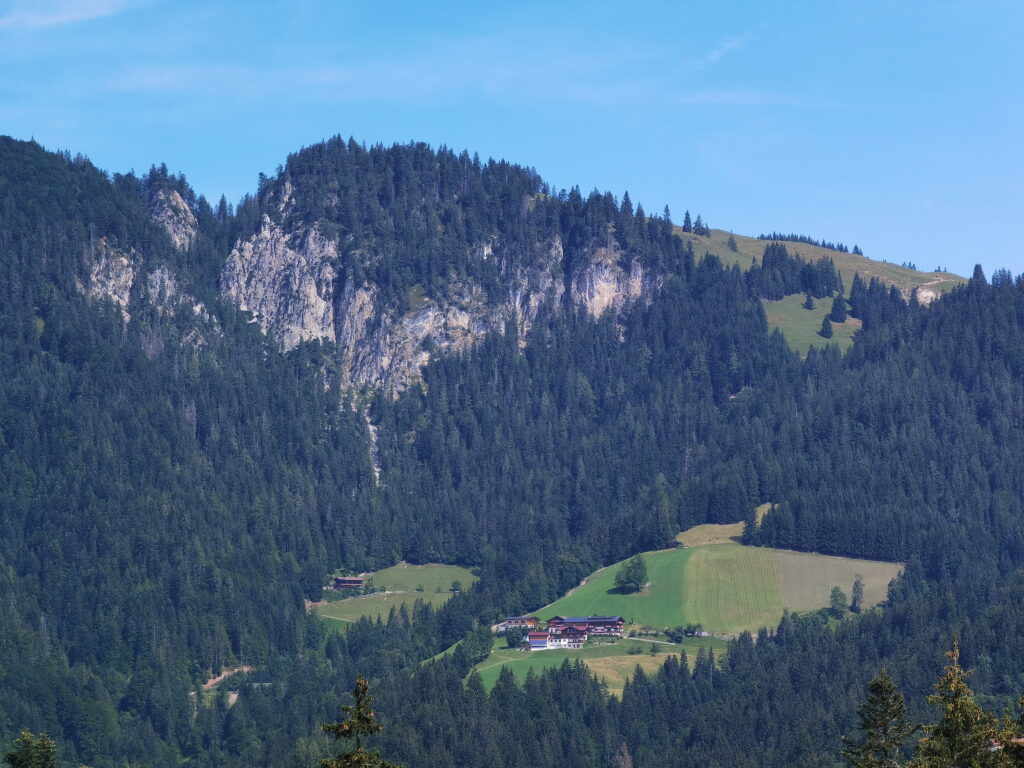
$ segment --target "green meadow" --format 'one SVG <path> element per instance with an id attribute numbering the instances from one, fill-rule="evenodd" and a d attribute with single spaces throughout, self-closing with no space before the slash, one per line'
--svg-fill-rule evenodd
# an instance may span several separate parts
<path id="1" fill-rule="evenodd" d="M 844 253 L 804 243 L 784 242 L 788 252 L 812 262 L 826 256 L 832 259 L 843 281 L 847 297 L 855 274 L 859 274 L 867 283 L 874 276 L 887 285 L 894 285 L 907 295 L 916 287 L 925 298 L 940 295 L 965 282 L 965 278 L 946 272 L 923 272 L 849 253 Z M 803 310 L 803 294 L 786 297 L 779 301 L 764 301 L 769 326 L 781 330 L 791 348 L 804 356 L 812 346 L 820 348 L 830 343 L 836 344 L 843 353 L 851 346 L 854 333 L 860 326 L 860 321 L 850 317 L 844 324 L 833 324 L 833 337 L 827 340 L 818 334 L 824 317 L 831 308 L 831 298 L 817 299 L 814 310 Z M 736 246 L 735 252 L 728 247 L 729 232 L 712 229 L 708 237 L 684 233 L 677 227 L 675 233 L 693 245 L 695 255 L 700 258 L 707 254 L 714 255 L 727 265 L 736 264 L 743 269 L 748 269 L 756 258 L 760 262 L 767 241 L 740 235 L 733 235 Z"/>
<path id="2" fill-rule="evenodd" d="M 789 296 L 779 301 L 763 301 L 768 324 L 771 329 L 777 328 L 783 333 L 789 346 L 804 357 L 811 347 L 822 348 L 828 344 L 836 344 L 843 353 L 852 345 L 854 335 L 861 326 L 861 320 L 850 317 L 843 323 L 832 323 L 833 337 L 828 340 L 819 334 L 823 318 L 831 311 L 832 298 L 816 299 L 814 308 L 810 310 L 803 308 L 804 297 L 801 293 Z"/>
<path id="3" fill-rule="evenodd" d="M 688 638 L 683 644 L 662 643 L 625 639 L 615 642 L 605 641 L 589 643 L 581 650 L 554 649 L 534 652 L 502 648 L 494 650 L 488 658 L 475 667 L 488 691 L 494 686 L 503 667 L 508 667 L 521 684 L 530 670 L 537 674 L 547 669 L 557 667 L 566 661 L 570 663 L 580 660 L 607 684 L 610 693 L 621 694 L 625 681 L 633 675 L 638 664 L 646 672 L 653 672 L 663 664 L 669 656 L 686 652 L 692 669 L 693 659 L 702 647 L 714 650 L 716 654 L 723 653 L 727 645 L 725 641 L 715 638 Z M 496 646 L 505 644 L 499 640 Z"/>
<path id="4" fill-rule="evenodd" d="M 777 625 L 785 609 L 805 611 L 826 607 L 832 587 L 837 585 L 849 594 L 857 574 L 861 575 L 865 585 L 865 608 L 884 600 L 889 582 L 901 571 L 901 565 L 755 547 L 747 547 L 732 542 L 709 544 L 643 553 L 648 565 L 649 586 L 634 595 L 616 592 L 613 581 L 620 563 L 596 572 L 571 594 L 536 612 L 544 620 L 556 615 L 568 616 L 608 614 L 623 616 L 628 623 L 660 629 L 689 624 L 702 624 L 705 630 L 719 634 L 734 634 Z"/>
<path id="5" fill-rule="evenodd" d="M 743 524 L 719 525 L 708 524 L 695 527 L 677 536 L 680 547 L 643 553 L 648 567 L 649 584 L 640 592 L 625 595 L 615 590 L 614 577 L 622 562 L 597 571 L 568 595 L 534 613 L 544 621 L 554 616 L 622 615 L 632 627 L 652 627 L 657 630 L 700 623 L 705 630 L 721 636 L 776 627 L 785 610 L 804 612 L 827 607 L 833 586 L 839 586 L 848 596 L 858 574 L 865 585 L 864 608 L 871 607 L 886 599 L 889 583 L 901 572 L 901 564 L 862 560 L 742 545 L 737 542 Z M 619 693 L 638 665 L 649 673 L 662 665 L 668 656 L 683 651 L 692 659 L 701 647 L 713 649 L 719 656 L 727 650 L 727 641 L 717 637 L 686 638 L 680 645 L 643 639 L 592 639 L 580 650 L 556 649 L 533 652 L 506 648 L 503 640 L 497 640 L 491 655 L 475 667 L 488 690 L 493 687 L 503 666 L 509 668 L 521 682 L 530 670 L 537 672 L 579 659 L 606 682 L 610 693 Z M 770 505 L 762 505 L 757 511 L 759 521 Z"/>
<path id="6" fill-rule="evenodd" d="M 946 293 L 957 285 L 967 283 L 965 278 L 948 272 L 920 271 L 854 254 L 835 251 L 817 246 L 794 242 L 785 242 L 787 251 L 808 261 L 814 261 L 826 256 L 832 258 L 848 292 L 855 272 L 859 274 L 866 282 L 875 276 L 888 285 L 894 285 L 906 293 L 916 287 L 923 291 L 932 291 L 937 294 Z M 749 268 L 755 258 L 760 261 L 767 241 L 741 235 L 733 235 L 738 248 L 735 252 L 729 249 L 727 244 L 730 233 L 722 230 L 712 229 L 709 238 L 681 232 L 681 228 L 676 227 L 676 233 L 686 241 L 691 242 L 696 256 L 701 259 L 707 252 L 717 256 L 725 265 L 737 264 L 743 269 Z M 920 267 L 927 268 L 935 265 L 920 263 Z"/>
<path id="7" fill-rule="evenodd" d="M 394 566 L 370 574 L 377 588 L 384 588 L 385 592 L 317 604 L 312 607 L 320 617 L 339 625 L 354 622 L 363 617 L 386 620 L 392 607 L 398 610 L 404 603 L 411 610 L 413 604 L 418 598 L 436 607 L 443 605 L 451 596 L 451 585 L 456 581 L 466 590 L 479 579 L 471 570 L 460 566 L 437 564 L 415 565 L 400 563 Z"/>

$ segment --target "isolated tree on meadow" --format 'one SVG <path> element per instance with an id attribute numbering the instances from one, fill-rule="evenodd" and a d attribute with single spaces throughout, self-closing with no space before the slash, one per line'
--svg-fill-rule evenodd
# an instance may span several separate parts
<path id="1" fill-rule="evenodd" d="M 850 606 L 850 610 L 855 613 L 859 613 L 862 609 L 864 596 L 864 586 L 861 574 L 855 574 L 855 578 L 852 589 Z"/>
<path id="2" fill-rule="evenodd" d="M 642 555 L 637 554 L 621 566 L 615 577 L 615 584 L 617 589 L 622 592 L 636 592 L 643 588 L 647 582 L 648 574 L 646 562 Z"/>
<path id="3" fill-rule="evenodd" d="M 691 233 L 693 230 L 692 224 L 689 211 L 687 210 L 684 215 L 682 227 L 683 232 L 687 233 Z"/>
<path id="4" fill-rule="evenodd" d="M 805 298 L 802 307 L 807 310 L 813 310 L 815 307 L 815 303 L 813 298 L 809 292 L 805 294 Z"/>
<path id="5" fill-rule="evenodd" d="M 833 334 L 832 326 L 828 316 L 826 315 L 822 321 L 821 329 L 819 331 L 819 335 L 827 339 L 832 338 Z"/>
<path id="6" fill-rule="evenodd" d="M 737 252 L 738 248 L 737 243 L 732 233 L 731 232 L 727 241 L 727 246 L 731 252 Z"/>
<path id="7" fill-rule="evenodd" d="M 898 691 L 887 671 L 883 669 L 868 685 L 868 699 L 858 708 L 860 737 L 856 739 L 843 738 L 842 756 L 855 768 L 896 768 L 901 765 L 900 759 L 904 743 L 916 728 L 907 719 L 907 710 L 904 698 Z"/>
<path id="8" fill-rule="evenodd" d="M 831 589 L 829 610 L 832 615 L 837 618 L 841 618 L 846 614 L 847 608 L 847 597 L 840 587 L 835 586 Z"/>

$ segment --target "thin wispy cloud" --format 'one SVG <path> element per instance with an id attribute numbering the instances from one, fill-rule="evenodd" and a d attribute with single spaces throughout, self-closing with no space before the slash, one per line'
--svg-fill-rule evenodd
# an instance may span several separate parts
<path id="1" fill-rule="evenodd" d="M 612 108 L 662 99 L 674 89 L 674 81 L 693 71 L 686 62 L 673 61 L 673 53 L 666 50 L 640 50 L 628 43 L 558 49 L 555 41 L 539 37 L 525 46 L 519 33 L 440 39 L 422 48 L 392 56 L 315 62 L 298 58 L 284 66 L 268 66 L 259 61 L 163 62 L 138 65 L 97 80 L 107 92 L 156 96 L 162 94 L 191 98 L 212 97 L 238 103 L 268 99 L 332 104 L 355 103 L 428 104 L 446 100 L 473 98 L 508 104 L 557 103 Z M 757 95 L 691 95 L 689 103 L 725 103 L 738 100 L 759 101 Z M 717 60 L 745 43 L 746 38 L 732 38 L 717 47 L 701 61 Z"/>
<path id="2" fill-rule="evenodd" d="M 748 37 L 734 37 L 725 41 L 706 56 L 702 61 L 705 66 L 712 65 L 716 63 L 724 56 L 730 52 L 742 48 L 747 42 Z"/>
<path id="3" fill-rule="evenodd" d="M 140 4 L 138 0 L 15 0 L 0 5 L 0 30 L 43 29 L 81 22 L 110 16 Z"/>
<path id="4" fill-rule="evenodd" d="M 723 89 L 714 89 L 680 94 L 669 99 L 672 103 L 680 105 L 711 105 L 734 106 L 796 106 L 796 101 L 767 91 Z"/>

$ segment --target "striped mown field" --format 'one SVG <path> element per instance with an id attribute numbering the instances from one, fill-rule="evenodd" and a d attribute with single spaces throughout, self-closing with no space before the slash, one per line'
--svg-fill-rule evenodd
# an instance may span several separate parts
<path id="1" fill-rule="evenodd" d="M 849 596 L 857 574 L 865 584 L 864 607 L 869 608 L 886 598 L 889 582 L 901 572 L 902 565 L 740 545 L 735 540 L 742 532 L 742 525 L 699 525 L 679 535 L 681 547 L 644 553 L 650 581 L 645 590 L 631 595 L 616 592 L 613 579 L 621 563 L 596 571 L 583 584 L 566 596 L 535 613 L 541 620 L 559 616 L 621 614 L 630 624 L 661 629 L 698 623 L 711 633 L 725 635 L 776 627 L 785 610 L 810 611 L 828 606 L 831 590 L 837 585 Z M 532 652 L 497 647 L 477 668 L 487 689 L 494 686 L 503 667 L 508 667 L 521 683 L 530 669 L 536 672 L 579 659 L 605 681 L 611 693 L 619 693 L 638 665 L 649 672 L 663 664 L 667 656 L 684 650 L 692 660 L 700 647 L 713 648 L 718 656 L 728 648 L 725 641 L 715 637 L 687 638 L 681 646 L 628 638 L 615 643 L 591 641 L 580 650 L 561 649 Z M 758 519 L 767 511 L 768 505 L 758 507 Z"/>
<path id="2" fill-rule="evenodd" d="M 706 631 L 727 635 L 777 625 L 785 609 L 804 612 L 828 606 L 832 586 L 838 586 L 849 596 L 858 573 L 865 584 L 865 607 L 870 607 L 885 599 L 889 582 L 899 574 L 902 565 L 739 545 L 733 542 L 721 543 L 734 530 L 723 525 L 721 534 L 707 526 L 693 539 L 715 542 L 645 553 L 650 581 L 646 589 L 630 595 L 616 592 L 613 579 L 621 563 L 597 571 L 572 593 L 537 612 L 538 617 L 611 614 L 623 616 L 629 624 L 662 628 L 701 623 Z"/>

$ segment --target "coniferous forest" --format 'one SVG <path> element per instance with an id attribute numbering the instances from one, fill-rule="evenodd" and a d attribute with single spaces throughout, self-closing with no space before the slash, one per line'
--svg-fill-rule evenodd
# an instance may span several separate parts
<path id="1" fill-rule="evenodd" d="M 648 216 L 626 196 L 550 189 L 533 170 L 418 144 L 368 147 L 337 138 L 296 153 L 237 207 L 210 203 L 162 166 L 140 176 L 105 173 L 84 158 L 0 138 L 0 745 L 10 745 L 22 730 L 48 733 L 66 765 L 314 766 L 332 750 L 319 726 L 336 718 L 359 674 L 369 680 L 383 732 L 372 743 L 389 762 L 410 766 L 832 766 L 842 764 L 840 736 L 853 733 L 869 683 L 883 666 L 907 698 L 911 720 L 928 723 L 936 715 L 926 699 L 954 637 L 980 703 L 993 712 L 1016 711 L 1024 679 L 1024 278 L 976 271 L 968 283 L 927 306 L 876 280 L 853 279 L 846 311 L 863 323 L 850 350 L 812 349 L 802 360 L 767 323 L 761 300 L 803 293 L 822 301 L 846 289 L 830 260 L 807 263 L 774 237 L 746 272 L 685 246 L 666 215 Z M 498 617 L 536 611 L 600 567 L 671 543 L 678 531 L 703 522 L 739 522 L 766 501 L 772 509 L 744 535 L 749 544 L 906 563 L 883 608 L 837 624 L 813 613 L 731 642 L 723 661 L 704 653 L 634 677 L 615 697 L 579 662 L 519 681 L 504 672 L 490 693 L 475 673 L 474 643 L 427 661 Z M 417 384 L 397 394 L 345 388 L 336 374 L 340 353 L 330 341 L 305 342 L 289 352 L 220 293 L 221 267 L 235 243 L 277 216 L 284 186 L 294 190 L 291 214 L 342 242 L 337 279 L 374 283 L 398 307 L 416 290 L 429 299 L 453 281 L 473 280 L 493 302 L 505 273 L 475 247 L 485 238 L 499 237 L 516 264 L 535 265 L 555 236 L 563 243 L 565 275 L 596 240 L 663 276 L 648 299 L 596 319 L 567 301 L 544 307 L 521 345 L 514 328 L 496 331 L 461 353 L 433 355 Z M 481 581 L 437 609 L 424 603 L 337 633 L 304 609 L 336 567 L 372 571 L 403 560 L 478 566 Z M 137 253 L 151 278 L 136 280 L 123 308 L 89 293 L 97 262 Z M 150 214 L 150 200 L 161 190 L 178 192 L 196 218 L 196 237 L 180 249 Z M 200 690 L 211 673 L 246 664 L 236 702 Z M 192 297 L 188 313 L 151 300 L 157 274 L 174 274 L 177 292 Z"/>

